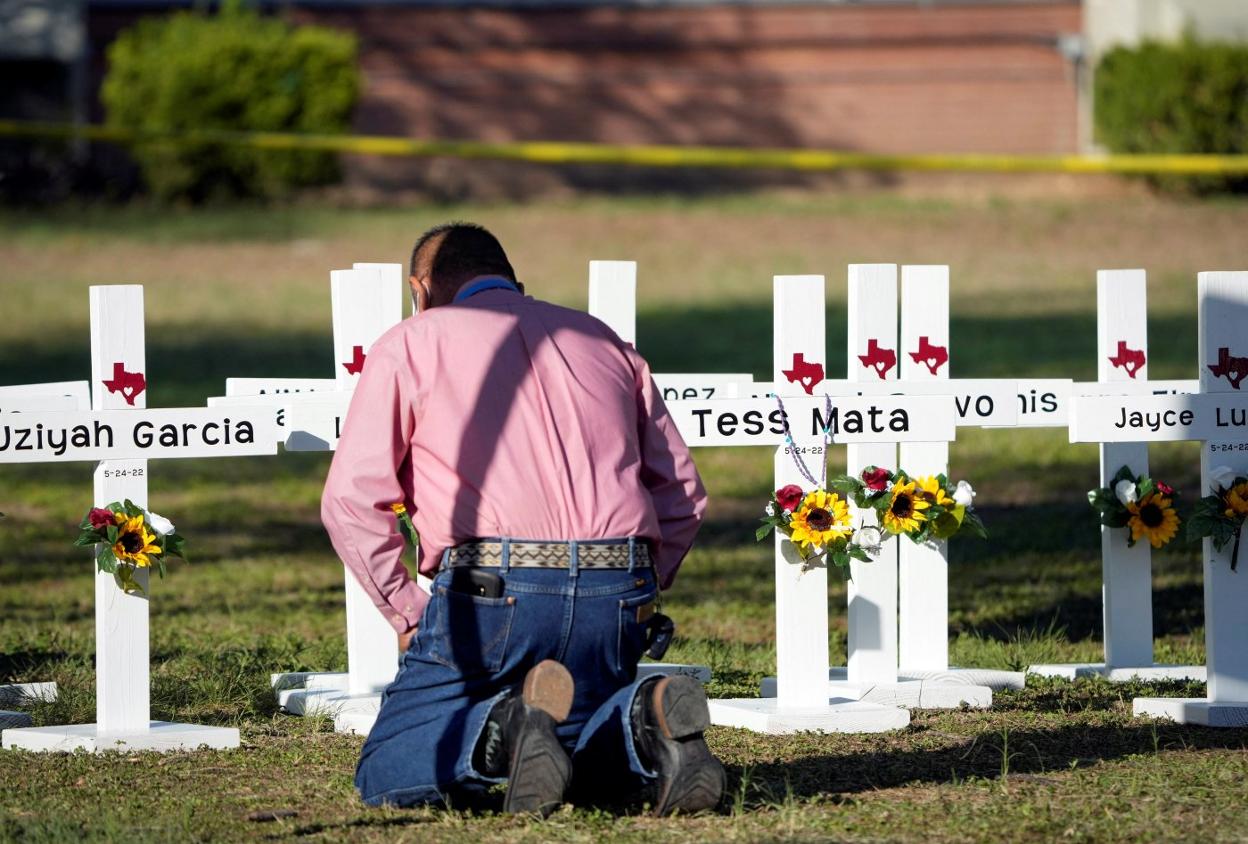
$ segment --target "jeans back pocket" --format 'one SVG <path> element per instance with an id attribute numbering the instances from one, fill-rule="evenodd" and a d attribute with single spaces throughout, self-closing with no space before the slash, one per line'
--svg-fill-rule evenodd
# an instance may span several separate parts
<path id="1" fill-rule="evenodd" d="M 515 611 L 516 597 L 488 598 L 452 591 L 442 586 L 436 586 L 434 595 L 436 619 L 429 650 L 429 658 L 466 675 L 482 672 L 495 672 L 499 670 L 505 658 Z"/>
<path id="2" fill-rule="evenodd" d="M 649 628 L 649 620 L 653 615 L 654 604 L 657 599 L 657 592 L 650 592 L 639 596 L 619 600 L 617 646 L 615 667 L 619 675 L 630 680 L 635 677 L 636 667 L 646 648 Z"/>

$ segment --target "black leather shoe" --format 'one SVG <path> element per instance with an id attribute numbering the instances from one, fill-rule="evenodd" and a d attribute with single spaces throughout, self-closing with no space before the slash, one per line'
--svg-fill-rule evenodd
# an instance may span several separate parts
<path id="1" fill-rule="evenodd" d="M 634 737 L 643 762 L 656 774 L 656 794 L 653 813 L 661 817 L 675 812 L 690 813 L 713 809 L 718 805 L 725 787 L 725 772 L 721 763 L 711 753 L 704 740 L 704 731 L 710 724 L 707 700 L 701 684 L 693 678 L 684 676 L 667 676 L 642 687 L 637 697 L 632 714 Z"/>
<path id="2" fill-rule="evenodd" d="M 561 805 L 572 774 L 571 761 L 556 735 L 555 726 L 567 718 L 571 708 L 574 690 L 573 679 L 565 667 L 552 660 L 545 660 L 530 670 L 526 676 L 520 695 L 501 702 L 489 718 L 496 723 L 502 751 L 506 750 L 508 785 L 503 807 L 506 812 L 548 815 Z M 493 748 L 485 748 L 486 759 L 498 752 Z M 487 760 L 484 770 L 494 767 Z M 487 724 L 486 739 L 491 732 Z"/>

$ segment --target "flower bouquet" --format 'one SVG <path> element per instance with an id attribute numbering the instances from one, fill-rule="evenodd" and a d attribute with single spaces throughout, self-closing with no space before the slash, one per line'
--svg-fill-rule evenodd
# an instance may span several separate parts
<path id="1" fill-rule="evenodd" d="M 1099 514 L 1101 524 L 1110 528 L 1124 528 L 1128 530 L 1127 544 L 1130 548 L 1139 540 L 1146 539 L 1153 548 L 1160 549 L 1176 537 L 1181 521 L 1172 505 L 1179 495 L 1173 487 L 1144 475 L 1134 476 L 1127 466 L 1122 466 L 1113 477 L 1110 485 L 1089 491 L 1088 498 L 1091 505 Z"/>
<path id="2" fill-rule="evenodd" d="M 975 491 L 965 480 L 954 484 L 944 474 L 914 477 L 901 470 L 893 472 L 880 467 L 870 466 L 857 477 L 845 475 L 835 478 L 828 484 L 831 489 L 850 499 L 860 508 L 876 510 L 878 524 L 885 533 L 906 537 L 918 544 L 944 540 L 964 534 L 986 539 L 988 533 L 973 507 Z"/>
<path id="3" fill-rule="evenodd" d="M 80 525 L 80 533 L 74 544 L 78 547 L 102 545 L 96 558 L 99 571 L 113 574 L 119 587 L 128 594 L 146 594 L 134 576 L 138 569 L 150 569 L 154 565 L 162 578 L 166 574 L 165 561 L 170 556 L 186 559 L 184 538 L 175 532 L 174 526 L 168 519 L 139 507 L 128 499 L 123 503 L 115 502 L 104 508 L 92 508 L 84 517 Z"/>
<path id="4" fill-rule="evenodd" d="M 413 548 L 419 548 L 419 536 L 411 516 L 404 503 L 400 502 L 390 504 L 390 509 L 395 515 L 399 532 Z"/>
<path id="5" fill-rule="evenodd" d="M 803 570 L 809 569 L 823 558 L 840 568 L 847 580 L 850 575 L 850 559 L 868 562 L 879 552 L 882 535 L 878 528 L 863 525 L 854 530 L 847 500 L 837 493 L 820 488 L 805 493 L 798 485 L 791 484 L 776 490 L 766 508 L 762 526 L 756 531 L 756 539 L 761 541 L 774 530 L 780 532 L 792 542 L 803 561 Z"/>
<path id="6" fill-rule="evenodd" d="M 1234 542 L 1231 558 L 1231 570 L 1235 571 L 1237 566 L 1242 529 L 1248 514 L 1248 478 L 1225 466 L 1220 466 L 1209 471 L 1214 490 L 1211 495 L 1201 498 L 1195 505 L 1187 527 L 1188 538 L 1193 541 L 1209 537 L 1217 551 L 1222 551 L 1229 542 Z"/>

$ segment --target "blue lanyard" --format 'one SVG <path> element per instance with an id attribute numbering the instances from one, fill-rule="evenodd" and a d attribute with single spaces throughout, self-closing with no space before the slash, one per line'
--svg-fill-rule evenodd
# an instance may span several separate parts
<path id="1" fill-rule="evenodd" d="M 460 303 L 479 293 L 495 289 L 504 289 L 519 292 L 513 283 L 500 277 L 491 277 L 482 279 L 461 290 L 453 299 L 453 303 Z"/>

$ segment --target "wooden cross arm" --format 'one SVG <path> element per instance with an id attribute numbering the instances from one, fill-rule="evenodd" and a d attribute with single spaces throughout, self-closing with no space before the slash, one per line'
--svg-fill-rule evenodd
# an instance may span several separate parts
<path id="1" fill-rule="evenodd" d="M 1248 451 L 1248 394 L 1230 393 L 1205 393 L 1182 395 L 1113 396 L 1087 396 L 1073 398 L 1070 417 L 1069 438 L 1071 443 L 1086 442 L 1225 441 L 1243 441 Z"/>

